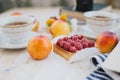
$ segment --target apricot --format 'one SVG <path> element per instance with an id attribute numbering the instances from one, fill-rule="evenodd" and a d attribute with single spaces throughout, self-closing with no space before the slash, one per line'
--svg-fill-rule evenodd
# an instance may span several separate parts
<path id="1" fill-rule="evenodd" d="M 51 26 L 50 29 L 50 33 L 51 33 L 53 37 L 55 37 L 59 35 L 68 35 L 69 34 L 71 30 L 70 25 L 66 22 L 62 20 L 58 19 L 60 20 L 56 20 Z"/>
<path id="2" fill-rule="evenodd" d="M 106 31 L 101 33 L 100 33 L 97 38 L 96 43 L 97 48 L 101 51 L 100 52 L 104 53 L 108 53 L 112 51 L 118 42 L 118 38 L 116 34 L 114 32 Z"/>
<path id="3" fill-rule="evenodd" d="M 45 59 L 47 56 L 48 58 L 48 56 L 50 53 L 52 49 L 52 44 L 49 38 L 45 36 L 37 36 L 32 38 L 28 41 L 27 50 L 29 54 L 33 59 L 38 60 Z"/>
<path id="4" fill-rule="evenodd" d="M 46 23 L 49 27 L 56 21 L 54 18 L 51 18 L 47 20 Z"/>
<path id="5" fill-rule="evenodd" d="M 67 14 L 66 13 L 62 13 L 60 16 L 60 19 L 66 21 L 67 21 Z"/>

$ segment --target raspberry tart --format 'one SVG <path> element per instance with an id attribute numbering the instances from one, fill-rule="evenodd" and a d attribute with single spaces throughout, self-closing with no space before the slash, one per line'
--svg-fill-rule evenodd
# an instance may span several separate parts
<path id="1" fill-rule="evenodd" d="M 57 40 L 54 44 L 54 52 L 59 55 L 63 57 L 67 60 L 68 60 L 75 54 L 79 51 L 84 50 L 82 49 L 90 48 L 95 46 L 95 41 L 91 40 L 89 40 L 82 35 L 75 35 L 68 37 L 64 37 Z"/>

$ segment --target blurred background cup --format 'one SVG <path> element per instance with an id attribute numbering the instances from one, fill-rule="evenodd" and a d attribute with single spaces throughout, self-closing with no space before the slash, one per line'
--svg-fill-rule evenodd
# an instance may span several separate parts
<path id="1" fill-rule="evenodd" d="M 33 17 L 29 16 L 8 16 L 8 17 L 1 19 L 0 18 L 0 22 L 3 22 L 1 23 L 0 24 L 0 28 L 2 29 L 0 29 L 2 33 L 0 34 L 3 36 L 3 40 L 4 39 L 10 43 L 20 43 L 24 42 L 28 39 L 31 34 L 31 31 L 32 29 L 35 25 L 35 20 L 37 20 Z"/>
<path id="2" fill-rule="evenodd" d="M 84 15 L 86 17 L 86 21 L 88 28 L 89 28 L 93 31 L 97 33 L 101 33 L 101 32 L 109 30 L 114 30 L 118 28 L 115 26 L 119 18 L 119 15 L 118 15 L 114 13 L 107 12 L 103 11 L 87 11 L 89 12 L 85 12 Z"/>

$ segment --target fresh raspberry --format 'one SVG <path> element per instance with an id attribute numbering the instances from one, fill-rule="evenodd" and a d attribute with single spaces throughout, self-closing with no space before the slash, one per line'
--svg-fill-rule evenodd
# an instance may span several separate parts
<path id="1" fill-rule="evenodd" d="M 82 42 L 88 43 L 88 41 L 85 37 L 84 39 L 83 37 Z"/>
<path id="2" fill-rule="evenodd" d="M 64 47 L 65 41 L 61 41 L 59 46 L 62 48 Z"/>
<path id="3" fill-rule="evenodd" d="M 83 49 L 83 45 L 81 43 L 77 42 L 75 44 L 74 42 L 74 47 L 78 50 L 79 50 Z"/>
<path id="4" fill-rule="evenodd" d="M 64 45 L 64 49 L 68 51 L 71 45 L 69 42 L 65 42 Z"/>
<path id="5" fill-rule="evenodd" d="M 85 36 L 81 35 L 77 37 L 80 39 L 80 40 L 84 38 L 84 37 Z"/>
<path id="6" fill-rule="evenodd" d="M 71 40 L 70 44 L 72 45 L 70 46 L 73 46 L 75 42 Z"/>
<path id="7" fill-rule="evenodd" d="M 78 50 L 73 46 L 70 46 L 70 47 L 69 51 L 74 53 Z"/>
<path id="8" fill-rule="evenodd" d="M 82 42 L 83 48 L 88 48 L 89 46 L 87 42 Z"/>
<path id="9" fill-rule="evenodd" d="M 64 40 L 62 39 L 58 39 L 56 43 L 56 45 L 60 46 L 61 44 L 60 43 Z"/>
<path id="10" fill-rule="evenodd" d="M 91 40 L 89 40 L 88 45 L 89 43 L 89 47 L 94 47 L 95 45 L 95 41 Z"/>
<path id="11" fill-rule="evenodd" d="M 70 38 L 67 37 L 64 37 L 63 40 L 66 41 Z"/>

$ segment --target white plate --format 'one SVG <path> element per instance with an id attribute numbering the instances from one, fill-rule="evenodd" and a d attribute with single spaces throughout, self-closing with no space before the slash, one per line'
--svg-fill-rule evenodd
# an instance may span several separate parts
<path id="1" fill-rule="evenodd" d="M 84 35 L 84 36 L 92 39 L 96 39 L 97 37 L 100 33 L 98 33 L 92 30 L 86 25 L 82 26 L 80 26 L 79 29 L 79 33 L 78 34 Z M 114 32 L 118 35 L 119 35 L 117 32 L 117 27 L 116 29 L 112 28 L 114 29 L 108 30 Z"/>
<path id="2" fill-rule="evenodd" d="M 95 55 L 100 53 L 98 49 L 96 47 L 92 47 L 90 48 L 86 48 L 79 51 L 77 51 L 77 53 L 73 55 L 69 61 L 71 63 L 82 61 L 88 59 L 90 59 L 91 56 Z"/>
<path id="3" fill-rule="evenodd" d="M 110 53 L 108 57 L 103 63 L 102 65 L 101 63 L 101 66 L 108 69 L 113 71 L 120 72 L 120 48 L 119 50 L 120 46 L 120 40 L 119 42 L 112 52 Z"/>
<path id="4" fill-rule="evenodd" d="M 28 38 L 29 39 L 22 43 L 10 43 L 6 41 L 5 40 L 4 38 L 0 36 L 0 41 L 1 39 L 0 44 L 0 48 L 7 49 L 15 49 L 26 48 L 27 46 L 28 40 L 34 36 L 40 35 L 39 34 L 35 32 L 31 32 L 31 34 L 28 34 L 31 36 Z"/>

